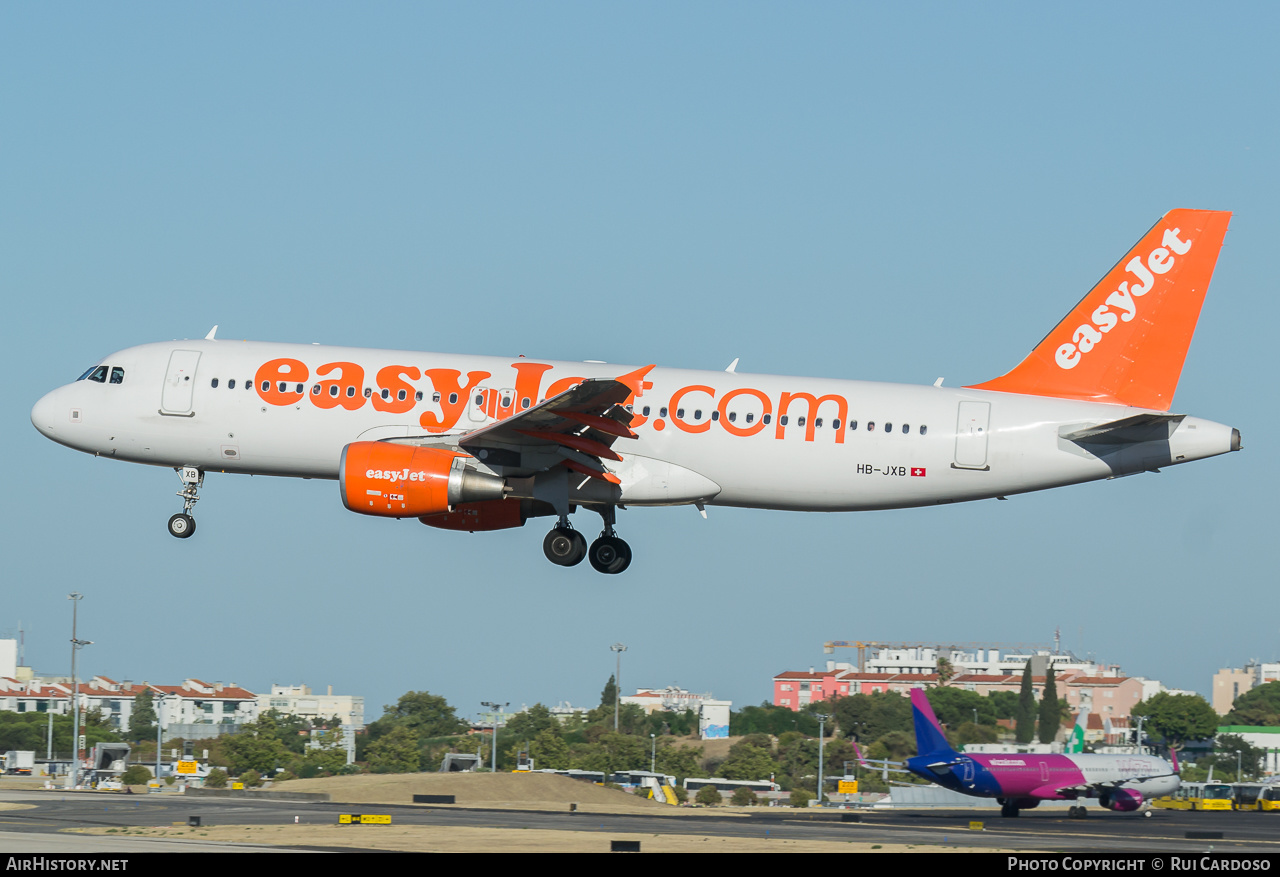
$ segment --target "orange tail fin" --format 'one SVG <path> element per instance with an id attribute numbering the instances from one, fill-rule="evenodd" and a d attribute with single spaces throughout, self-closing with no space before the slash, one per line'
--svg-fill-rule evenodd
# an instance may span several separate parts
<path id="1" fill-rule="evenodd" d="M 1121 404 L 1168 412 L 1231 216 L 1230 212 L 1180 209 L 1169 212 L 1134 246 L 1016 368 L 1002 376 L 970 388 Z"/>

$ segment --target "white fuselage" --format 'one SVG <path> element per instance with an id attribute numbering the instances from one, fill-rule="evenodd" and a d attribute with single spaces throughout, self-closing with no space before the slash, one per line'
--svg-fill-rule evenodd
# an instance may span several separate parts
<path id="1" fill-rule="evenodd" d="M 614 447 L 623 459 L 608 466 L 621 480 L 623 504 L 672 504 L 695 502 L 758 508 L 828 511 L 900 508 L 981 499 L 1112 477 L 1238 450 L 1239 434 L 1221 424 L 1186 416 L 1165 440 L 1086 448 L 1061 436 L 1142 412 L 1124 406 L 978 390 L 651 367 L 631 403 L 637 440 L 619 440 Z M 81 451 L 133 462 L 234 473 L 337 479 L 343 447 L 356 440 L 458 435 L 522 410 L 584 378 L 613 378 L 638 371 L 632 366 L 256 342 L 201 340 L 141 345 L 103 358 L 107 380 L 82 379 L 49 392 L 33 408 L 32 421 L 44 436 Z M 122 371 L 120 383 L 110 382 L 114 368 Z"/>

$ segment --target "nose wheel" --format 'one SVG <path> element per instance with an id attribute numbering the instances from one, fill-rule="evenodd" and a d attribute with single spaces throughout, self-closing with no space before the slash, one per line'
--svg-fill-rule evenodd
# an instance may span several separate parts
<path id="1" fill-rule="evenodd" d="M 195 532 L 196 526 L 195 520 L 190 513 L 194 505 L 199 499 L 198 491 L 203 481 L 203 472 L 195 467 L 183 467 L 176 470 L 183 485 L 181 490 L 176 495 L 184 501 L 183 512 L 174 515 L 169 519 L 167 527 L 170 534 L 177 538 L 188 538 Z"/>

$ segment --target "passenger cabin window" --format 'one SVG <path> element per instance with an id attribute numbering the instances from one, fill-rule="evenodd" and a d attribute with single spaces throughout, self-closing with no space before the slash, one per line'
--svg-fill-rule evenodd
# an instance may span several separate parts
<path id="1" fill-rule="evenodd" d="M 111 371 L 110 382 L 112 384 L 122 384 L 124 379 L 124 369 L 120 367 L 112 367 Z M 215 380 L 215 387 L 217 378 Z"/>
<path id="2" fill-rule="evenodd" d="M 389 389 L 383 388 L 380 393 L 381 397 L 385 400 L 389 399 L 390 395 Z"/>
<path id="3" fill-rule="evenodd" d="M 886 422 L 884 425 L 884 431 L 887 433 L 891 433 L 893 428 L 892 423 Z"/>
<path id="4" fill-rule="evenodd" d="M 236 379 L 228 379 L 228 388 L 234 390 L 236 386 Z"/>
<path id="5" fill-rule="evenodd" d="M 371 388 L 365 387 L 363 392 L 364 398 L 370 398 L 372 394 Z"/>
<path id="6" fill-rule="evenodd" d="M 902 431 L 904 434 L 908 434 L 910 430 L 910 428 L 908 424 L 903 424 L 902 427 Z"/>
<path id="7" fill-rule="evenodd" d="M 872 421 L 868 421 L 865 429 L 869 432 L 873 432 L 875 429 L 875 423 Z"/>
<path id="8" fill-rule="evenodd" d="M 921 425 L 918 429 L 918 434 L 924 436 L 927 432 L 927 426 Z"/>
<path id="9" fill-rule="evenodd" d="M 211 387 L 216 389 L 219 385 L 219 379 L 214 377 L 211 381 Z"/>
<path id="10" fill-rule="evenodd" d="M 851 420 L 849 423 L 849 427 L 850 431 L 856 431 L 858 426 L 858 420 Z"/>

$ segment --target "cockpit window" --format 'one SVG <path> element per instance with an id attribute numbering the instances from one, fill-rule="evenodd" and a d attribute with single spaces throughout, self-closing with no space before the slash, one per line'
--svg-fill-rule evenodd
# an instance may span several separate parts
<path id="1" fill-rule="evenodd" d="M 87 379 L 95 370 L 97 366 L 91 367 L 87 370 L 80 376 L 75 381 L 82 381 Z"/>
<path id="2" fill-rule="evenodd" d="M 104 365 L 93 368 L 86 376 L 87 379 L 93 381 L 101 383 L 105 383 L 108 375 L 108 367 Z"/>
<path id="3" fill-rule="evenodd" d="M 111 367 L 110 384 L 123 384 L 125 373 L 123 368 L 119 367 Z"/>

